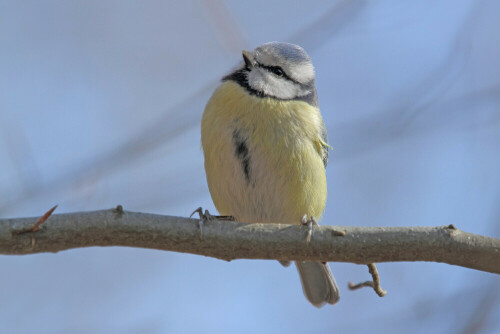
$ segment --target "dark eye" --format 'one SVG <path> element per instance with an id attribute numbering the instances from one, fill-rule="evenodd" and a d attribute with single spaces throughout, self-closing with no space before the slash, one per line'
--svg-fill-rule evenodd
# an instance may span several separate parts
<path id="1" fill-rule="evenodd" d="M 284 74 L 283 70 L 279 67 L 271 67 L 270 70 L 271 72 L 280 77 L 282 77 Z"/>

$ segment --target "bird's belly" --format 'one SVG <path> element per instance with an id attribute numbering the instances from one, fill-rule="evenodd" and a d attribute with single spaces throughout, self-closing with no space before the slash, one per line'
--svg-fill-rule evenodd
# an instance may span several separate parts
<path id="1" fill-rule="evenodd" d="M 248 165 L 246 173 L 242 157 L 237 156 L 233 141 L 229 140 L 216 149 L 205 153 L 205 166 L 209 188 L 215 205 L 221 214 L 234 216 L 238 221 L 249 222 L 299 223 L 302 215 L 320 217 L 324 208 L 326 199 L 326 178 L 322 161 L 311 143 L 304 143 L 292 145 L 288 142 L 286 146 L 278 142 L 271 146 L 263 145 L 249 145 L 247 160 Z"/>

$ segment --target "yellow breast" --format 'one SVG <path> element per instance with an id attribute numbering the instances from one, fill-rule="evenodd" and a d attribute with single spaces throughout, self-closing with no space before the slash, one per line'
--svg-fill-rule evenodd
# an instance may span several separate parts
<path id="1" fill-rule="evenodd" d="M 314 216 L 319 219 L 323 211 L 326 200 L 326 178 L 321 152 L 322 145 L 321 132 L 322 119 L 318 109 L 302 101 L 282 101 L 270 98 L 262 98 L 251 95 L 235 82 L 226 81 L 219 86 L 207 104 L 202 120 L 202 142 L 208 186 L 214 203 L 220 214 L 234 216 L 238 221 L 298 223 L 303 215 Z"/>

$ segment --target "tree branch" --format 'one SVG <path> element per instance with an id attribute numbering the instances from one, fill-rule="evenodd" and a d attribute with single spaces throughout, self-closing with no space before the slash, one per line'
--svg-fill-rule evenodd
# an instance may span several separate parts
<path id="1" fill-rule="evenodd" d="M 314 226 L 311 241 L 307 244 L 307 226 L 276 224 L 255 224 L 213 221 L 203 223 L 203 239 L 200 238 L 200 227 L 198 219 L 128 212 L 118 205 L 117 209 L 52 215 L 41 227 L 39 231 L 21 234 L 17 233 L 33 226 L 37 218 L 0 219 L 0 254 L 28 254 L 60 251 L 74 248 L 98 246 L 124 246 L 157 249 L 196 254 L 227 260 L 243 258 L 250 259 L 262 259 L 347 262 L 361 264 L 401 261 L 425 261 L 440 262 L 500 274 L 500 239 L 471 234 L 457 229 L 452 225 L 437 227 L 384 227 Z M 345 231 L 344 237 L 339 235 L 338 230 Z"/>

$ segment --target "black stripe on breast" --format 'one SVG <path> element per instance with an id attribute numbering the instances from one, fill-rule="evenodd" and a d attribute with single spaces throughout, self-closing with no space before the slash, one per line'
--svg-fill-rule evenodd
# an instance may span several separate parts
<path id="1" fill-rule="evenodd" d="M 247 182 L 248 184 L 250 181 L 250 159 L 248 147 L 246 141 L 246 139 L 242 136 L 238 130 L 233 130 L 233 141 L 235 148 L 235 152 L 236 156 L 240 162 Z"/>

